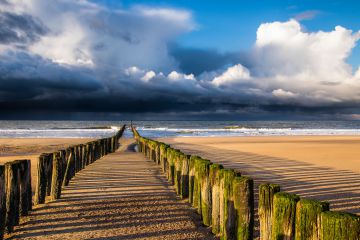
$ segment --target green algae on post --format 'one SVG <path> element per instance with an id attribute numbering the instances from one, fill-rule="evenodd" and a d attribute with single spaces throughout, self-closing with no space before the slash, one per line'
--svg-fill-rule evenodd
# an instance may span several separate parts
<path id="1" fill-rule="evenodd" d="M 220 186 L 220 196 L 224 196 L 221 200 L 220 207 L 220 234 L 223 240 L 231 239 L 231 237 L 236 235 L 235 224 L 235 214 L 234 203 L 232 194 L 233 180 L 236 176 L 240 176 L 240 174 L 236 172 L 232 169 L 221 169 L 222 175 Z"/>
<path id="2" fill-rule="evenodd" d="M 321 213 L 329 210 L 329 204 L 326 202 L 322 202 L 314 200 L 306 199 L 302 199 L 297 203 L 296 210 L 295 236 L 295 239 L 299 240 L 303 240 L 308 239 L 313 240 L 320 239 Z"/>
<path id="3" fill-rule="evenodd" d="M 233 181 L 233 188 L 232 186 L 233 193 L 233 197 L 234 205 L 236 216 L 235 215 L 236 227 L 236 239 L 241 240 L 253 240 L 254 222 L 254 193 L 253 180 L 248 177 L 235 177 Z"/>
<path id="4" fill-rule="evenodd" d="M 295 224 L 296 204 L 301 199 L 297 195 L 284 192 L 279 192 L 274 195 L 273 202 L 272 231 L 271 235 L 271 239 L 275 239 L 280 240 L 282 239 L 287 240 L 294 239 L 295 231 Z"/>
<path id="5" fill-rule="evenodd" d="M 321 213 L 321 223 L 320 240 L 338 240 L 342 239 L 351 240 L 360 240 L 360 217 L 351 213 L 339 212 L 326 211 Z"/>
<path id="6" fill-rule="evenodd" d="M 220 170 L 223 169 L 223 166 L 218 164 L 211 164 L 209 170 L 209 175 L 211 188 L 211 192 L 212 196 L 211 195 L 212 203 L 212 220 L 211 218 L 212 233 L 217 234 L 220 232 L 220 183 L 221 177 Z"/>
<path id="7" fill-rule="evenodd" d="M 212 208 L 211 210 L 212 205 L 211 200 L 211 191 L 209 175 L 209 167 L 212 163 L 208 160 L 204 159 L 200 161 L 199 170 L 199 174 L 200 194 L 201 214 L 204 226 L 210 226 L 211 224 L 211 216 Z"/>
<path id="8" fill-rule="evenodd" d="M 280 186 L 276 184 L 260 184 L 259 187 L 259 203 L 258 210 L 260 226 L 260 238 L 263 240 L 270 240 L 271 238 L 271 229 L 273 209 L 273 198 L 275 193 L 280 192 Z"/>

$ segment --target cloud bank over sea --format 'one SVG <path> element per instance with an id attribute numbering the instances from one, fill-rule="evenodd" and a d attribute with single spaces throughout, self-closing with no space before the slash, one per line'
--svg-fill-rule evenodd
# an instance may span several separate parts
<path id="1" fill-rule="evenodd" d="M 187 48 L 178 44 L 177 38 L 201 28 L 191 11 L 184 9 L 139 5 L 114 9 L 88 1 L 2 0 L 0 4 L 0 97 L 0 108 L 5 112 L 24 109 L 40 111 L 137 112 L 227 112 L 310 111 L 331 113 L 332 109 L 346 115 L 357 114 L 360 101 L 360 68 L 348 64 L 347 60 L 360 39 L 360 31 L 339 26 L 329 31 L 308 31 L 301 21 L 305 17 L 279 22 L 264 22 L 258 28 L 253 46 L 245 51 L 230 53 L 221 53 L 216 50 Z"/>

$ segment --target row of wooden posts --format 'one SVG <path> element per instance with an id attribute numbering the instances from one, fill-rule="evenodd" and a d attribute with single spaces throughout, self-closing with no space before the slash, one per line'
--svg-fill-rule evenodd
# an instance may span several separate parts
<path id="1" fill-rule="evenodd" d="M 223 166 L 197 156 L 190 156 L 166 144 L 140 136 L 134 126 L 132 129 L 140 151 L 147 157 L 160 165 L 170 183 L 174 185 L 177 194 L 182 198 L 187 198 L 201 216 L 204 225 L 211 227 L 213 233 L 217 235 L 222 239 L 240 239 L 249 240 L 254 238 L 254 184 L 253 179 L 242 175 L 236 170 L 224 168 Z M 300 240 L 310 239 L 331 240 L 339 239 L 360 240 L 360 217 L 349 213 L 329 211 L 329 203 L 314 200 L 302 199 L 297 195 L 279 191 L 281 186 L 274 184 L 260 184 L 259 189 L 258 211 L 260 228 L 260 239 L 265 240 L 293 239 Z"/>
<path id="2" fill-rule="evenodd" d="M 118 141 L 125 129 L 125 124 L 114 136 L 107 138 L 100 139 L 83 144 L 68 147 L 67 149 L 61 150 L 51 153 L 44 153 L 39 156 L 38 163 L 37 182 L 35 188 L 35 195 L 33 200 L 32 198 L 31 175 L 31 165 L 30 160 L 17 160 L 0 165 L 0 239 L 3 239 L 4 232 L 13 233 L 14 226 L 18 225 L 20 216 L 26 216 L 32 209 L 32 205 L 44 204 L 46 196 L 50 196 L 50 200 L 60 199 L 62 187 L 67 186 L 71 178 L 79 171 L 103 156 L 109 153 L 115 152 L 118 146 Z"/>

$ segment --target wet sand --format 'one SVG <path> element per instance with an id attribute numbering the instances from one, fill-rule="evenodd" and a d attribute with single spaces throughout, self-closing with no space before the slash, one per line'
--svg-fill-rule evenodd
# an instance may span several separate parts
<path id="1" fill-rule="evenodd" d="M 244 175 L 251 176 L 255 181 L 256 188 L 261 182 L 279 183 L 284 191 L 298 194 L 302 197 L 328 201 L 332 210 L 340 210 L 360 214 L 360 136 L 278 136 L 275 137 L 193 137 L 158 139 L 180 149 L 189 154 L 196 154 L 240 171 Z"/>

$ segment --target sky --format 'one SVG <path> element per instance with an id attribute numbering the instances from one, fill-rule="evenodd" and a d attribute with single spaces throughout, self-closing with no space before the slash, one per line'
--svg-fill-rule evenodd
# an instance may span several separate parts
<path id="1" fill-rule="evenodd" d="M 83 116 L 87 118 L 119 117 L 191 119 L 360 119 L 360 40 L 359 1 L 317 0 L 275 0 L 251 1 L 186 0 L 172 1 L 56 0 L 51 2 L 44 0 L 0 0 L 0 118 L 65 118 Z"/>

